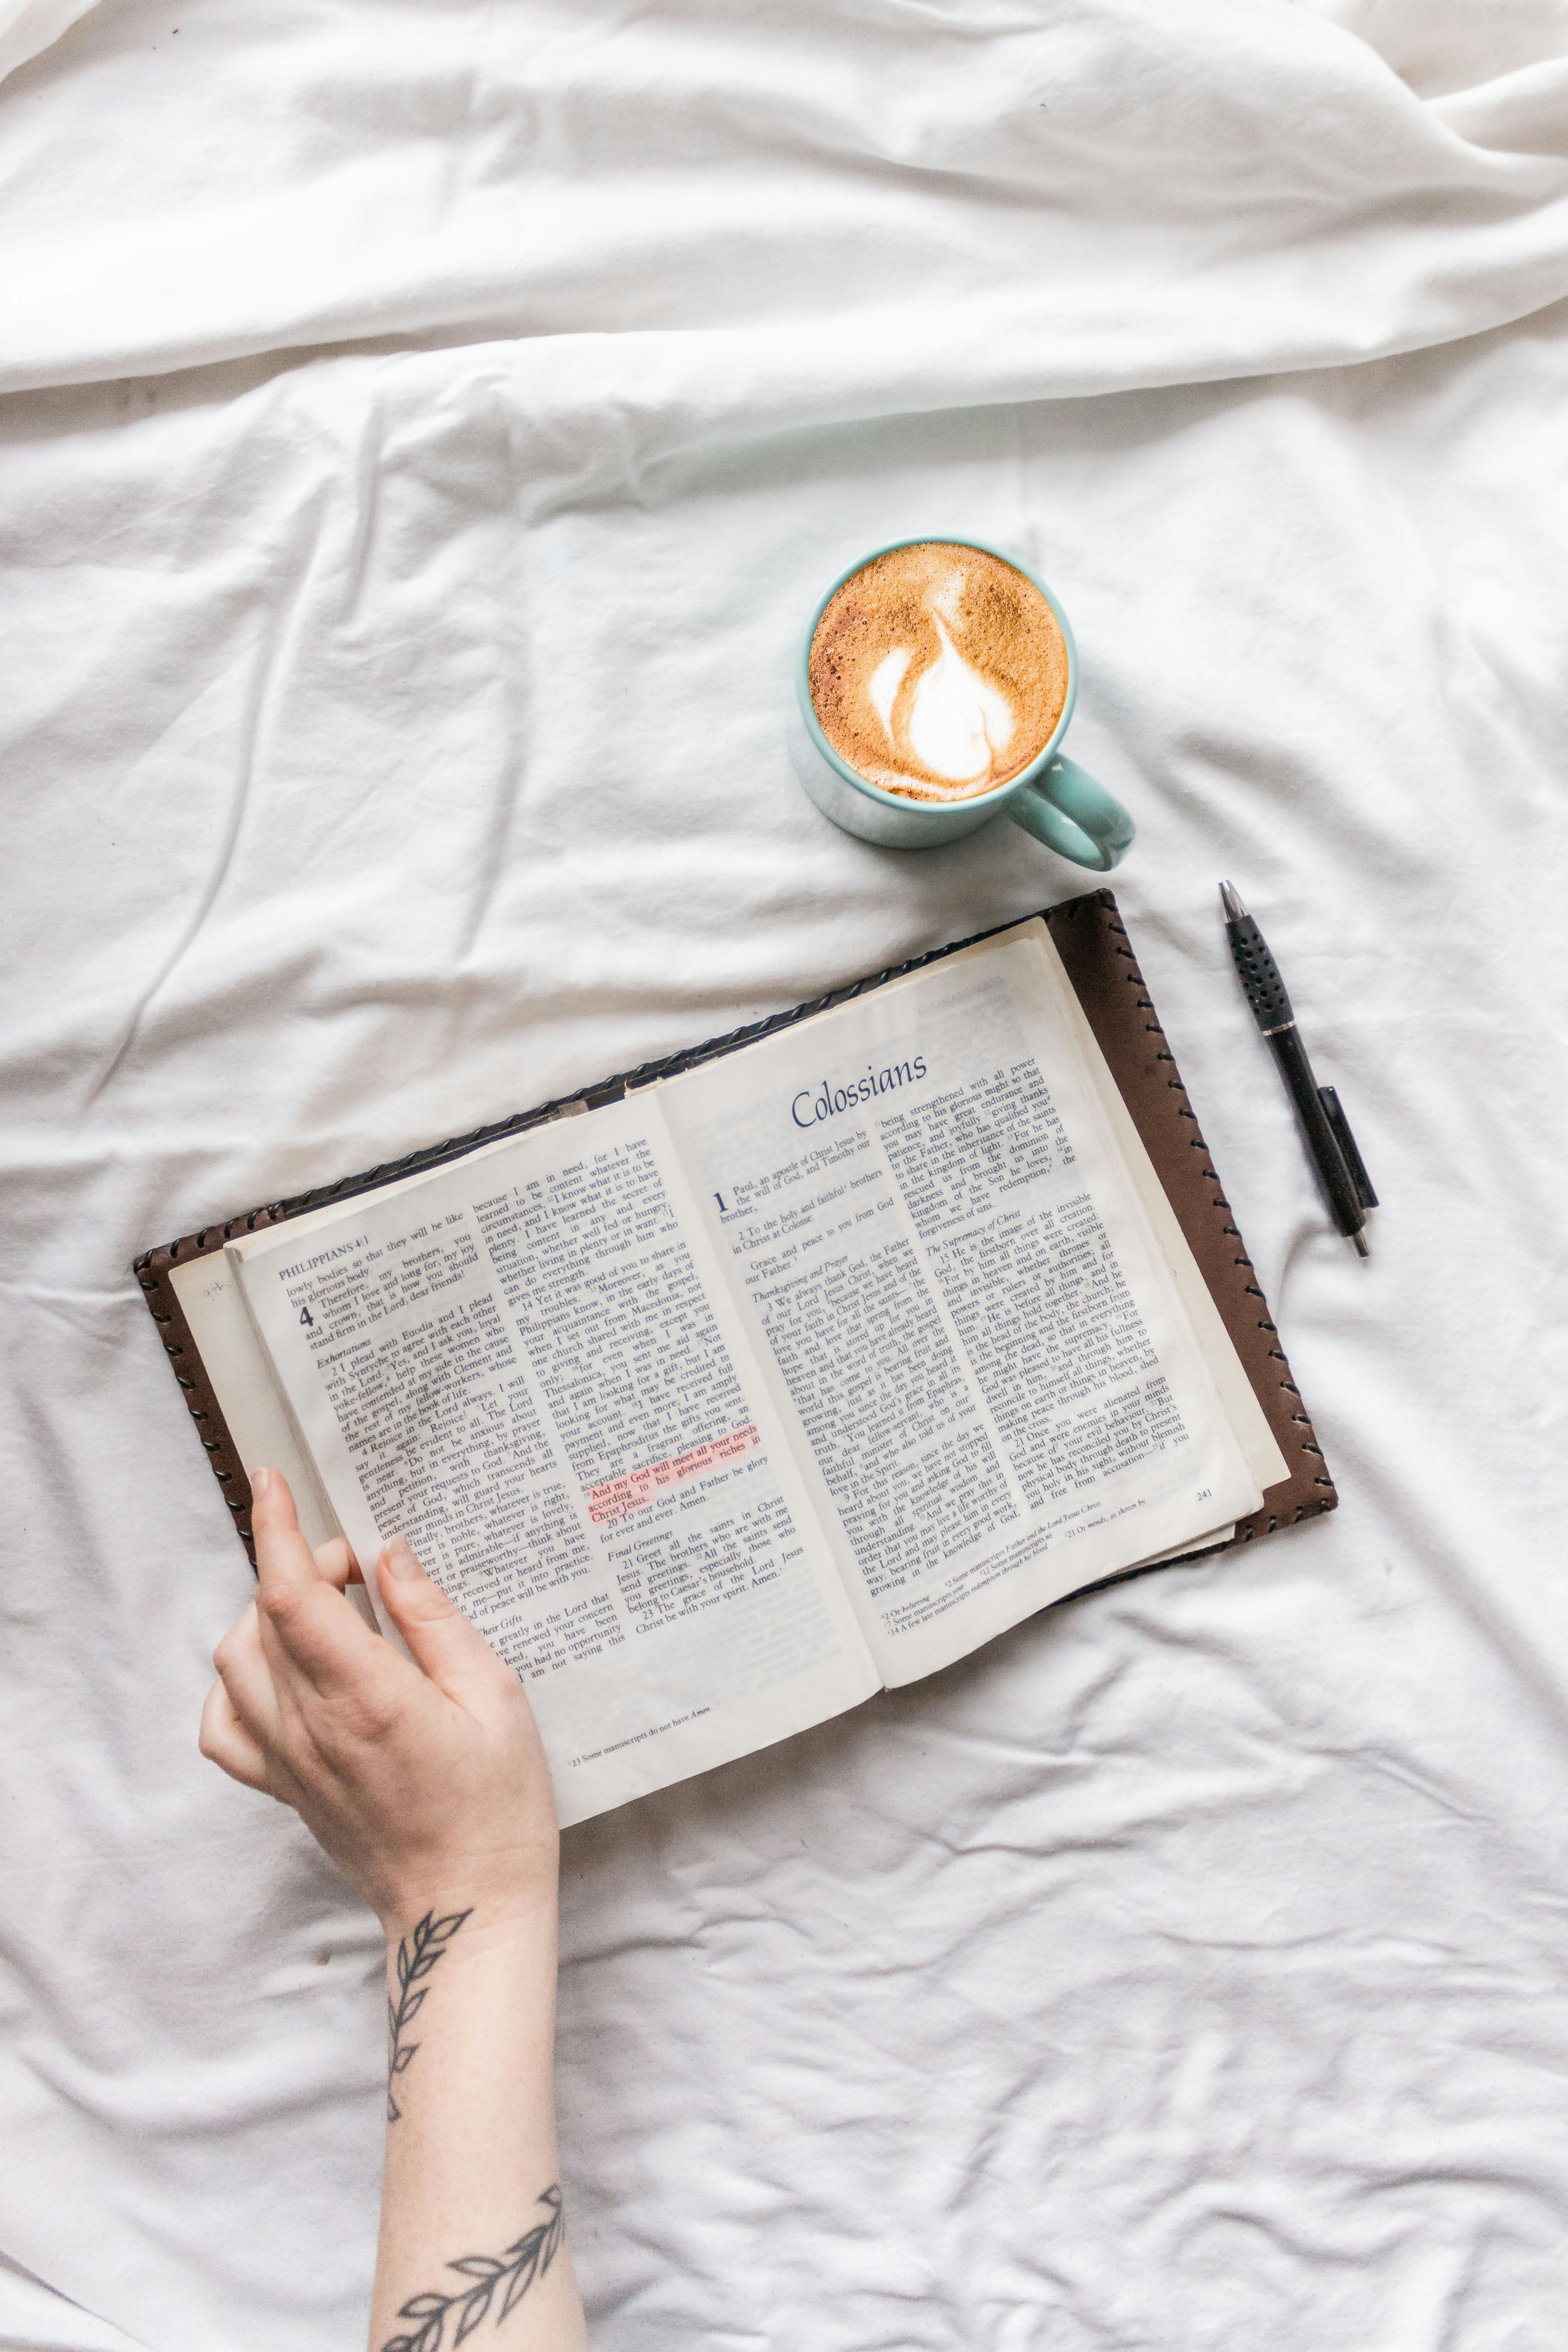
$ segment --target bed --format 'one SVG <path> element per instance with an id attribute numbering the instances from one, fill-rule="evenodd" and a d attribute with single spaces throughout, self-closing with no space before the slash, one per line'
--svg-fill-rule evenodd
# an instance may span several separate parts
<path id="1" fill-rule="evenodd" d="M 0 533 L 4 533 L 4 1543 L 0 1855 L 0 2344 L 60 2352 L 322 2352 L 358 2340 L 373 2256 L 383 2064 L 379 1933 L 292 1817 L 223 1780 L 194 1748 L 211 1650 L 251 1580 L 128 1269 L 146 1244 L 510 1111 L 1071 894 L 1082 877 L 1003 823 L 932 855 L 874 850 L 831 829 L 796 787 L 783 741 L 793 638 L 818 593 L 858 552 L 910 532 L 969 532 L 1018 548 L 1063 598 L 1083 662 L 1072 749 L 1137 815 L 1117 896 L 1342 1494 L 1333 1517 L 1061 1606 L 932 1682 L 570 1833 L 564 1857 L 559 2097 L 570 2228 L 598 2352 L 1128 2352 L 1532 2351 L 1558 2341 L 1564 2300 L 1568 1593 L 1564 1585 L 1564 779 L 1568 690 L 1568 12 L 1560 0 L 1238 0 L 614 5 L 612 0 L 110 1 L 0 10 Z M 1262 921 L 1383 1197 L 1365 1267 L 1331 1231 L 1227 959 L 1217 891 L 1228 876 Z"/>

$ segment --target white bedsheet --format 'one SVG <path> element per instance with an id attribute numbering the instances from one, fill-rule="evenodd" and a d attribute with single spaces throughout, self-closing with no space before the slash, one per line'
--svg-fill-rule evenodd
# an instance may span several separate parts
<path id="1" fill-rule="evenodd" d="M 954 1671 L 783 1748 L 571 1833 L 564 1867 L 560 2129 L 577 2255 L 600 2351 L 1546 2352 L 1568 2306 L 1564 1242 L 1563 749 L 1568 728 L 1568 7 L 1560 0 L 872 0 L 632 8 L 567 1 L 106 0 L 0 85 L 0 530 L 4 535 L 5 1639 L 0 1653 L 0 2344 L 75 2352 L 334 2352 L 357 2341 L 371 2264 L 383 2063 L 377 1934 L 291 1818 L 223 1781 L 193 1747 L 210 1650 L 249 1579 L 127 1267 L 141 1244 L 499 1113 L 1071 892 L 1082 878 L 1003 824 L 946 854 L 881 854 L 832 832 L 794 786 L 780 730 L 793 636 L 816 591 L 862 547 L 907 531 L 975 530 L 1031 553 L 1074 617 L 1084 665 L 1072 749 L 1134 807 L 1142 837 L 1116 887 L 1343 1496 L 1335 1520 L 1057 1610 Z M 1366 1268 L 1325 1228 L 1276 1082 L 1228 971 L 1215 886 L 1227 874 L 1260 913 L 1385 1199 Z"/>

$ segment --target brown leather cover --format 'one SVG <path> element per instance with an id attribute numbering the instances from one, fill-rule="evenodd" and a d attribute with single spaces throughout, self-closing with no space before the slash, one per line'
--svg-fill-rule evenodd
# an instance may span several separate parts
<path id="1" fill-rule="evenodd" d="M 1042 911 L 1066 970 L 1290 1467 L 1289 1478 L 1266 1491 L 1263 1509 L 1237 1526 L 1237 1544 L 1333 1508 L 1338 1498 L 1253 1271 L 1142 977 L 1112 892 L 1103 888 Z M 236 1531 L 254 1564 L 248 1482 L 169 1277 L 172 1266 L 222 1248 L 228 1240 L 456 1158 L 485 1142 L 544 1123 L 571 1108 L 599 1108 L 636 1086 L 698 1066 L 1014 926 L 1010 922 L 587 1089 L 291 1199 L 270 1203 L 144 1253 L 133 1266 Z"/>

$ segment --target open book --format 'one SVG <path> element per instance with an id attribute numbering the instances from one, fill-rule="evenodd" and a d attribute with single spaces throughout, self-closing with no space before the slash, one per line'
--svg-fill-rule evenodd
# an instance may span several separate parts
<path id="1" fill-rule="evenodd" d="M 315 1538 L 340 1527 L 363 1563 L 397 1530 L 527 1683 L 551 1763 L 563 1825 L 751 1751 L 952 1663 L 1054 1600 L 1130 1567 L 1221 1542 L 1288 1472 L 1278 1444 L 1042 921 L 1037 918 L 720 1058 L 342 1202 L 237 1237 L 169 1276 L 241 1457 L 285 1469 Z"/>

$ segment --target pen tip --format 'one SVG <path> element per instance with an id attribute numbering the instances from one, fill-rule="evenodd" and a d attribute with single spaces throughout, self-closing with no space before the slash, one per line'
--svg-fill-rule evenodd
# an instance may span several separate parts
<path id="1" fill-rule="evenodd" d="M 1359 1231 L 1349 1237 L 1359 1256 L 1364 1259 L 1369 1258 L 1371 1255 L 1369 1245 L 1363 1233 Z"/>
<path id="2" fill-rule="evenodd" d="M 1227 919 L 1232 921 L 1242 919 L 1245 916 L 1246 910 L 1239 894 L 1229 881 L 1223 881 L 1219 887 Z"/>

